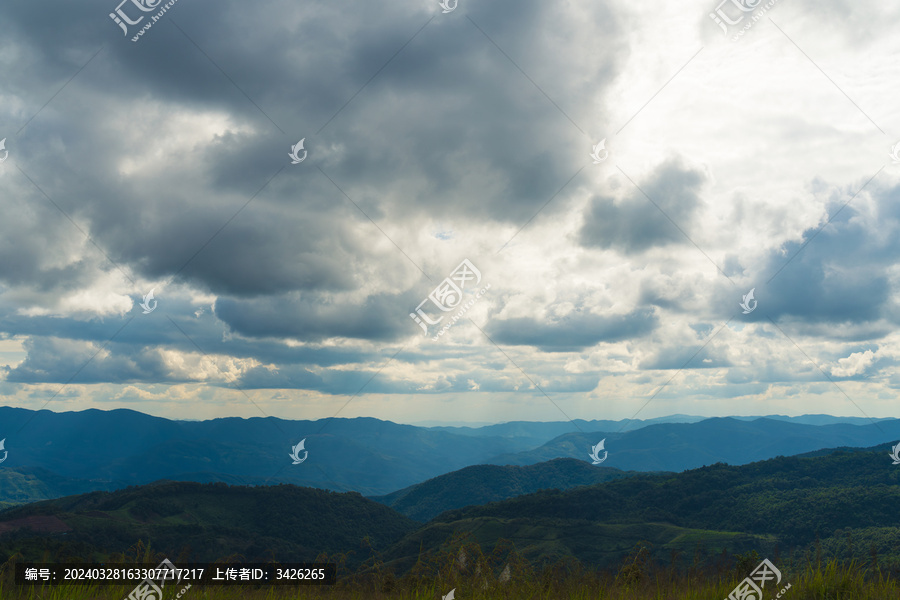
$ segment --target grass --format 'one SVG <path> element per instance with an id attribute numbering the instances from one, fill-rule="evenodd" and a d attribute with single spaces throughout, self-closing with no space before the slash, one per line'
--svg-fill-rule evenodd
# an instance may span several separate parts
<path id="1" fill-rule="evenodd" d="M 660 565 L 651 560 L 647 544 L 638 544 L 614 571 L 589 570 L 573 559 L 563 559 L 551 565 L 536 566 L 524 561 L 510 543 L 499 543 L 490 555 L 484 555 L 476 543 L 463 544 L 458 537 L 438 555 L 422 558 L 408 573 L 398 578 L 387 564 L 376 559 L 359 572 L 347 573 L 340 560 L 338 566 L 339 580 L 335 586 L 265 587 L 218 587 L 194 585 L 181 596 L 182 600 L 439 600 L 455 588 L 455 600 L 719 600 L 727 597 L 734 587 L 755 568 L 761 559 L 755 552 L 733 557 L 713 568 L 697 563 L 677 568 L 675 554 L 671 566 Z M 875 565 L 810 558 L 801 564 L 778 565 L 784 577 L 778 586 L 768 583 L 763 598 L 773 598 L 784 586 L 791 584 L 781 600 L 883 600 L 900 598 L 900 586 L 895 578 Z M 134 586 L 77 586 L 35 587 L 16 586 L 13 581 L 13 559 L 0 567 L 0 600 L 124 600 Z M 147 548 L 142 548 L 141 564 L 154 565 L 157 557 Z M 173 600 L 183 587 L 169 584 L 163 600 Z"/>

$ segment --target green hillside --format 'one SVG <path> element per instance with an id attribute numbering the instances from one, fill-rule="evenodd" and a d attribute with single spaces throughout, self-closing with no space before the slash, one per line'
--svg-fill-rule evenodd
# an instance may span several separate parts
<path id="1" fill-rule="evenodd" d="M 567 491 L 544 491 L 496 503 L 445 512 L 394 546 L 387 556 L 399 565 L 409 565 L 421 547 L 427 553 L 443 552 L 452 539 L 466 536 L 488 549 L 507 539 L 531 561 L 568 555 L 588 564 L 607 566 L 630 547 L 643 540 L 653 541 L 655 559 L 665 561 L 672 551 L 701 550 L 710 555 L 725 550 L 732 554 L 752 548 L 763 552 L 808 553 L 827 548 L 835 557 L 868 559 L 873 552 L 883 561 L 900 567 L 900 469 L 892 466 L 884 451 L 840 452 L 817 458 L 779 458 L 738 467 L 719 464 L 675 475 L 640 475 Z"/>
<path id="2" fill-rule="evenodd" d="M 79 479 L 64 477 L 42 468 L 35 467 L 0 468 L 0 508 L 70 495 L 81 494 L 99 490 L 111 490 L 124 485 L 106 481 Z"/>
<path id="3" fill-rule="evenodd" d="M 584 461 L 572 459 L 558 459 L 525 467 L 515 466 L 477 465 L 440 476 L 388 495 L 370 498 L 388 506 L 413 519 L 427 521 L 447 510 L 461 508 L 471 505 L 481 505 L 531 493 L 545 489 L 557 489 L 562 490 L 609 481 L 636 474 L 610 468 L 594 466 Z"/>
<path id="4" fill-rule="evenodd" d="M 247 560 L 311 561 L 323 552 L 333 556 L 346 553 L 348 566 L 355 568 L 374 557 L 402 574 L 439 556 L 453 555 L 465 543 L 475 543 L 487 553 L 515 554 L 536 565 L 574 559 L 589 567 L 615 568 L 638 544 L 648 547 L 649 557 L 660 564 L 715 564 L 721 557 L 752 552 L 799 563 L 819 555 L 900 568 L 900 468 L 892 466 L 883 448 L 865 451 L 835 452 L 824 456 L 780 458 L 738 467 L 719 464 L 677 474 L 625 474 L 584 464 L 594 476 L 573 461 L 562 460 L 527 468 L 470 468 L 397 494 L 393 501 L 429 511 L 440 503 L 510 493 L 557 484 L 565 473 L 577 477 L 614 477 L 610 481 L 565 490 L 549 489 L 501 501 L 447 511 L 422 526 L 388 507 L 353 493 L 339 493 L 287 485 L 267 487 L 232 487 L 222 484 L 164 482 L 112 492 L 97 492 L 11 508 L 0 513 L 0 558 L 21 552 L 25 560 L 115 560 L 141 539 L 168 556 L 207 562 L 237 553 Z"/>
<path id="5" fill-rule="evenodd" d="M 457 520 L 449 523 L 433 522 L 408 535 L 389 552 L 390 564 L 401 571 L 405 571 L 421 560 L 420 549 L 424 549 L 426 555 L 439 555 L 456 541 L 477 544 L 480 549 L 490 550 L 507 545 L 533 566 L 548 567 L 575 557 L 585 565 L 608 568 L 620 563 L 637 544 L 649 542 L 653 549 L 654 558 L 661 562 L 668 560 L 673 552 L 689 557 L 701 545 L 707 556 L 717 554 L 726 548 L 732 553 L 773 549 L 776 542 L 775 536 L 759 535 L 678 527 L 665 523 L 644 523 L 610 524 L 584 519 L 548 519 L 476 517 Z"/>
<path id="6" fill-rule="evenodd" d="M 173 557 L 186 553 L 195 561 L 211 561 L 233 554 L 240 554 L 247 560 L 265 560 L 273 555 L 285 561 L 312 561 L 320 554 L 357 553 L 349 557 L 348 564 L 353 565 L 366 558 L 363 540 L 375 550 L 384 548 L 415 528 L 415 523 L 386 507 L 354 493 L 339 493 L 287 485 L 267 487 L 230 487 L 222 483 L 209 484 L 161 482 L 110 493 L 98 492 L 16 507 L 0 512 L 0 557 L 21 552 L 25 560 L 61 561 L 73 556 L 92 561 L 109 560 L 125 552 L 139 540 L 150 541 L 155 550 Z"/>

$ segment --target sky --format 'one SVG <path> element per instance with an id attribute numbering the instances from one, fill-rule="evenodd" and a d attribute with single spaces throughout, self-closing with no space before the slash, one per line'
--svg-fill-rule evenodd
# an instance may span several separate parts
<path id="1" fill-rule="evenodd" d="M 275 416 L 290 419 L 368 416 L 405 423 L 648 418 L 678 413 L 707 416 L 823 413 L 872 418 L 898 416 L 900 249 L 900 5 L 869 0 L 823 0 L 815 5 L 779 0 L 686 0 L 675 9 L 647 0 L 540 2 L 532 0 L 236 1 L 56 0 L 0 4 L 0 254 L 0 405 L 58 411 L 126 408 L 172 419 Z"/>

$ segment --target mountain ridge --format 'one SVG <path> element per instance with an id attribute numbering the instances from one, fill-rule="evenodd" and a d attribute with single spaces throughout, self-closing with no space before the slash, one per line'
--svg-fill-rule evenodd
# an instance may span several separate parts
<path id="1" fill-rule="evenodd" d="M 360 493 L 367 496 L 384 496 L 470 466 L 483 464 L 527 466 L 565 457 L 587 462 L 589 449 L 604 437 L 609 456 L 602 466 L 627 471 L 679 471 L 717 462 L 738 464 L 837 446 L 863 446 L 900 438 L 900 419 L 864 424 L 860 421 L 808 425 L 782 419 L 711 418 L 689 423 L 623 420 L 614 431 L 588 431 L 609 421 L 535 423 L 519 421 L 455 433 L 367 418 L 290 421 L 269 417 L 229 417 L 204 421 L 172 421 L 125 409 L 57 413 L 0 406 L 0 418 L 9 456 L 0 467 L 0 504 L 19 503 L 96 490 L 108 490 L 164 479 L 255 485 L 281 483 Z M 310 458 L 301 465 L 290 464 L 289 449 L 303 438 Z M 827 422 L 831 417 L 812 415 L 803 419 Z M 577 423 L 584 431 L 565 431 Z"/>
<path id="2" fill-rule="evenodd" d="M 95 492 L 0 510 L 0 551 L 34 557 L 46 552 L 61 560 L 79 548 L 85 559 L 100 561 L 120 556 L 140 540 L 151 539 L 158 551 L 206 562 L 237 552 L 248 560 L 272 556 L 279 560 L 313 560 L 321 551 L 333 556 L 350 553 L 352 565 L 359 566 L 377 553 L 388 566 L 404 573 L 419 561 L 428 561 L 476 542 L 486 552 L 504 548 L 537 565 L 572 559 L 592 566 L 611 567 L 636 545 L 646 544 L 654 560 L 666 561 L 673 552 L 707 561 L 722 553 L 771 552 L 801 562 L 816 552 L 815 543 L 844 558 L 864 558 L 871 548 L 884 566 L 900 566 L 900 471 L 887 456 L 890 445 L 834 450 L 820 456 L 775 458 L 739 466 L 716 464 L 679 473 L 621 473 L 611 468 L 586 466 L 613 479 L 563 490 L 547 488 L 506 499 L 445 510 L 426 523 L 416 523 L 391 508 L 353 492 L 333 492 L 284 484 L 256 487 L 162 481 L 111 492 Z M 466 468 L 436 479 L 454 483 L 454 476 L 469 477 L 465 491 L 476 497 L 502 471 L 522 490 L 541 487 L 549 476 L 586 472 L 578 460 L 561 459 L 539 466 Z M 414 490 L 399 490 L 396 499 L 410 498 Z M 418 493 L 433 493 L 424 481 Z"/>

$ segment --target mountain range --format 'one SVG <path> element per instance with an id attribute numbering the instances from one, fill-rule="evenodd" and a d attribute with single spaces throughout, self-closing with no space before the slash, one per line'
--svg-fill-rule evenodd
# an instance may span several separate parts
<path id="1" fill-rule="evenodd" d="M 894 569 L 900 567 L 900 469 L 888 458 L 889 444 L 865 449 L 819 451 L 810 456 L 781 457 L 739 466 L 716 464 L 680 473 L 624 473 L 597 467 L 599 483 L 526 493 L 549 484 L 591 480 L 582 461 L 566 458 L 528 467 L 472 467 L 439 477 L 389 499 L 370 500 L 354 492 L 340 493 L 290 485 L 255 487 L 163 481 L 112 492 L 98 492 L 33 503 L 0 511 L 0 554 L 20 554 L 24 560 L 60 561 L 77 558 L 99 562 L 128 559 L 140 543 L 151 543 L 155 550 L 180 561 L 210 561 L 240 554 L 241 560 L 313 561 L 319 558 L 342 561 L 355 570 L 375 561 L 403 574 L 419 564 L 453 560 L 464 551 L 475 560 L 488 555 L 502 561 L 523 560 L 538 566 L 574 559 L 591 566 L 616 567 L 637 546 L 646 547 L 654 561 L 703 565 L 725 555 L 758 551 L 780 563 L 801 564 L 820 555 L 871 562 Z M 425 523 L 413 521 L 384 503 L 392 503 L 410 514 L 439 513 Z"/>
<path id="2" fill-rule="evenodd" d="M 547 423 L 513 422 L 483 427 L 419 427 L 366 418 L 293 421 L 274 418 L 226 418 L 203 421 L 172 421 L 128 410 L 65 412 L 59 413 L 0 407 L 0 439 L 4 439 L 8 457 L 0 466 L 0 503 L 21 503 L 98 490 L 113 490 L 163 479 L 250 485 L 281 483 L 341 491 L 356 491 L 367 496 L 388 496 L 401 507 L 403 491 L 444 474 L 476 465 L 533 465 L 559 458 L 575 458 L 588 465 L 590 448 L 604 438 L 608 459 L 600 465 L 624 471 L 682 471 L 720 462 L 735 465 L 838 446 L 861 447 L 900 440 L 900 419 L 868 420 L 824 416 L 705 419 L 681 415 L 644 421 L 582 421 Z M 303 439 L 308 456 L 302 464 L 292 464 L 289 449 Z M 573 481 L 588 483 L 597 482 L 579 475 Z M 558 481 L 552 485 L 563 488 L 567 485 Z M 415 516 L 432 515 L 430 510 Z"/>

